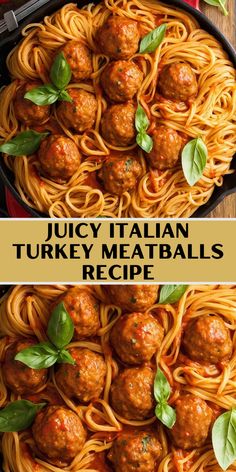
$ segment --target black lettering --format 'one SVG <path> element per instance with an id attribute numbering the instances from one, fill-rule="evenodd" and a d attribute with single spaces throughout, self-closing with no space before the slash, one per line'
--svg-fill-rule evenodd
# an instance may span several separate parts
<path id="1" fill-rule="evenodd" d="M 16 257 L 17 259 L 21 259 L 22 255 L 22 253 L 21 249 L 26 246 L 24 245 L 26 244 L 14 244 L 11 246 L 16 247 Z"/>
<path id="2" fill-rule="evenodd" d="M 91 227 L 93 234 L 93 238 L 97 238 L 98 237 L 98 233 L 100 229 L 101 225 L 101 223 L 95 224 L 96 223 L 91 223 Z"/>
<path id="3" fill-rule="evenodd" d="M 90 265 L 83 265 L 82 268 L 82 276 L 83 280 L 95 280 L 94 274 L 95 268 L 94 266 Z"/>
<path id="4" fill-rule="evenodd" d="M 137 223 L 134 223 L 130 233 L 130 237 L 133 237 L 135 235 L 139 238 L 143 237 L 142 236 L 140 229 Z"/>
<path id="5" fill-rule="evenodd" d="M 185 225 L 181 223 L 176 223 L 176 237 L 179 238 L 181 234 L 184 238 L 188 238 L 189 236 L 189 225 L 187 222 Z"/>
<path id="6" fill-rule="evenodd" d="M 212 258 L 215 259 L 219 259 L 223 258 L 224 254 L 223 250 L 221 249 L 223 249 L 223 245 L 221 244 L 214 244 L 212 247 L 213 254 L 214 253 L 217 255 L 212 255 Z"/>
<path id="7" fill-rule="evenodd" d="M 89 246 L 85 244 L 82 244 L 82 247 L 84 251 L 85 257 L 87 259 L 91 258 L 90 257 L 90 253 L 93 247 L 93 244 L 92 244 Z"/>
<path id="8" fill-rule="evenodd" d="M 152 269 L 155 267 L 152 265 L 144 265 L 143 269 L 144 273 L 143 277 L 145 281 L 146 280 L 154 280 L 154 276 L 152 274 Z"/>
<path id="9" fill-rule="evenodd" d="M 171 237 L 169 238 L 173 238 L 175 237 L 174 232 L 173 233 L 172 227 L 170 223 L 167 223 L 165 226 L 164 231 L 163 229 L 162 237 L 164 237 L 168 235 Z"/>
<path id="10" fill-rule="evenodd" d="M 77 252 L 80 247 L 80 244 L 71 244 L 70 247 L 70 259 L 79 259 L 81 258 L 80 255 L 77 255 Z M 83 247 L 83 244 L 82 245 Z"/>
<path id="11" fill-rule="evenodd" d="M 120 280 L 122 278 L 121 275 L 115 275 L 115 270 L 117 269 L 121 269 L 121 266 L 119 265 L 114 265 L 109 268 L 108 273 L 109 277 L 113 280 Z"/>
<path id="12" fill-rule="evenodd" d="M 180 257 L 182 259 L 186 259 L 186 256 L 183 248 L 181 244 L 177 244 L 175 251 L 173 255 L 173 259 L 178 258 L 176 257 Z"/>
<path id="13" fill-rule="evenodd" d="M 50 244 L 43 244 L 41 250 L 41 258 L 44 259 L 48 258 L 49 259 L 53 259 L 53 253 L 52 255 L 53 250 L 53 246 Z"/>
<path id="14" fill-rule="evenodd" d="M 109 259 L 114 258 L 112 259 L 117 259 L 117 245 L 115 244 L 112 245 L 110 249 L 108 248 L 107 244 L 102 244 L 102 258 L 105 259 L 103 258 Z"/>
<path id="15" fill-rule="evenodd" d="M 66 244 L 65 244 L 61 246 L 58 244 L 56 244 L 55 247 L 55 259 L 60 259 L 62 257 L 64 259 L 68 259 L 68 257 L 64 250 L 66 248 Z"/>
<path id="16" fill-rule="evenodd" d="M 172 257 L 171 246 L 166 244 L 167 245 L 163 244 L 160 244 L 159 249 L 160 259 L 170 259 Z"/>
<path id="17" fill-rule="evenodd" d="M 88 233 L 84 234 L 81 233 L 82 228 L 85 227 L 86 230 L 88 226 L 88 224 L 86 223 L 80 223 L 76 225 L 75 230 L 75 234 L 80 238 L 86 238 L 88 237 Z"/>
<path id="18" fill-rule="evenodd" d="M 132 256 L 131 258 L 138 257 L 140 259 L 144 259 L 144 256 L 141 248 L 139 244 L 136 244 L 133 251 Z"/>
<path id="19" fill-rule="evenodd" d="M 36 245 L 35 250 L 35 254 L 33 254 L 33 249 L 31 245 L 32 244 L 28 244 L 26 245 L 26 249 L 27 257 L 30 259 L 37 259 L 39 256 L 39 246 L 41 245 L 37 244 Z"/>
<path id="20" fill-rule="evenodd" d="M 205 255 L 205 246 L 204 244 L 200 244 L 200 259 L 211 259 L 211 256 L 209 256 Z"/>
<path id="21" fill-rule="evenodd" d="M 49 241 L 51 239 L 52 235 L 52 223 L 48 223 L 48 230 L 47 239 L 46 237 L 45 242 Z"/>

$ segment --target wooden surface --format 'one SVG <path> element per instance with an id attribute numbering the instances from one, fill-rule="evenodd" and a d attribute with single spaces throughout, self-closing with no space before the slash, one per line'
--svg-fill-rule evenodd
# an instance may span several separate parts
<path id="1" fill-rule="evenodd" d="M 226 36 L 230 40 L 232 44 L 236 47 L 236 26 L 235 22 L 236 16 L 236 0 L 228 0 L 228 5 L 229 15 L 225 18 L 218 8 L 212 7 L 208 5 L 203 1 L 201 0 L 200 5 L 202 10 Z M 219 218 L 223 217 L 228 218 L 236 218 L 236 194 L 233 194 L 224 199 L 224 200 L 209 216 L 213 218 Z M 25 3 L 25 0 L 14 0 L 10 1 L 6 4 L 1 4 L 1 0 L 0 1 L 0 17 L 2 16 L 4 11 L 16 8 Z"/>

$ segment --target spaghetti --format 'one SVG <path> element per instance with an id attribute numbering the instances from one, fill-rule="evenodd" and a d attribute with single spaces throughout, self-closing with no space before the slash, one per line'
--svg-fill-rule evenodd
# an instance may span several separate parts
<path id="1" fill-rule="evenodd" d="M 37 156 L 14 158 L 9 156 L 4 158 L 7 165 L 15 175 L 15 185 L 23 201 L 33 208 L 54 217 L 188 217 L 208 201 L 215 187 L 222 185 L 224 175 L 231 173 L 230 164 L 236 149 L 236 93 L 235 70 L 218 41 L 201 29 L 193 18 L 185 12 L 152 0 L 106 0 L 98 5 L 90 4 L 80 10 L 73 4 L 67 4 L 61 9 L 38 24 L 30 24 L 22 30 L 23 40 L 8 56 L 7 64 L 13 82 L 2 90 L 0 96 L 0 136 L 4 140 L 10 139 L 26 128 L 15 118 L 14 103 L 16 93 L 23 81 L 31 81 L 39 79 L 44 83 L 48 83 L 48 74 L 55 52 L 69 40 L 82 40 L 92 51 L 93 72 L 90 81 L 69 84 L 70 88 L 81 89 L 95 94 L 98 103 L 95 126 L 81 134 L 77 134 L 68 129 L 60 120 L 55 105 L 46 128 L 55 133 L 58 129 L 76 143 L 83 156 L 82 163 L 67 183 L 57 183 L 40 175 Z M 167 34 L 163 41 L 153 54 L 136 54 L 131 58 L 142 70 L 144 79 L 136 97 L 145 110 L 151 122 L 151 129 L 157 124 L 166 126 L 179 133 L 185 141 L 201 136 L 208 147 L 208 161 L 202 177 L 192 188 L 187 184 L 179 162 L 172 169 L 160 170 L 149 168 L 144 152 L 135 145 L 120 148 L 107 143 L 100 133 L 102 116 L 108 105 L 106 96 L 101 93 L 100 78 L 105 66 L 110 62 L 109 57 L 97 52 L 96 32 L 111 14 L 137 21 L 143 36 L 162 23 L 167 23 Z M 142 174 L 133 191 L 126 191 L 120 196 L 105 191 L 97 179 L 97 175 L 107 157 L 115 152 L 126 153 L 135 152 L 142 166 Z M 156 93 L 158 74 L 164 66 L 184 61 L 190 64 L 198 79 L 198 96 L 189 104 L 177 103 L 161 98 Z"/>
<path id="2" fill-rule="evenodd" d="M 83 290 L 97 299 L 100 304 L 100 318 L 101 326 L 95 338 L 72 342 L 69 347 L 86 348 L 96 353 L 103 354 L 107 369 L 104 390 L 99 399 L 85 406 L 67 397 L 58 387 L 52 367 L 48 381 L 43 390 L 23 397 L 35 402 L 46 401 L 50 404 L 63 404 L 76 413 L 87 427 L 89 435 L 84 447 L 69 466 L 59 468 L 32 454 L 34 443 L 30 429 L 19 433 L 4 433 L 2 437 L 2 451 L 4 462 L 4 472 L 21 472 L 46 471 L 58 472 L 63 470 L 73 472 L 81 471 L 85 472 L 110 471 L 111 464 L 106 459 L 107 453 L 120 433 L 127 430 L 129 434 L 146 428 L 155 429 L 162 447 L 161 457 L 155 470 L 159 472 L 184 471 L 205 471 L 220 472 L 220 468 L 215 459 L 210 439 L 206 441 L 202 447 L 186 451 L 175 447 L 167 434 L 167 430 L 155 417 L 138 421 L 128 420 L 116 413 L 109 402 L 111 385 L 122 367 L 116 355 L 112 352 L 110 344 L 110 332 L 114 325 L 121 319 L 122 311 L 120 307 L 109 303 L 106 288 L 82 286 Z M 235 361 L 236 286 L 197 286 L 189 286 L 179 301 L 172 305 L 152 304 L 145 313 L 152 314 L 158 321 L 164 331 L 164 337 L 160 348 L 155 357 L 153 367 L 158 364 L 167 377 L 172 388 L 170 402 L 173 406 L 181 393 L 190 393 L 208 402 L 215 416 L 235 406 L 235 384 L 236 380 Z M 51 308 L 68 290 L 69 286 L 15 286 L 1 299 L 0 312 L 0 334 L 2 338 L 0 344 L 0 358 L 2 362 L 9 345 L 16 339 L 35 336 L 39 341 L 46 340 L 45 332 Z M 230 332 L 233 345 L 233 352 L 230 361 L 207 365 L 192 361 L 183 354 L 182 339 L 187 323 L 209 314 L 213 313 L 222 319 Z M 21 397 L 9 392 L 1 372 L 0 407 Z M 236 467 L 234 463 L 229 470 L 235 471 Z"/>

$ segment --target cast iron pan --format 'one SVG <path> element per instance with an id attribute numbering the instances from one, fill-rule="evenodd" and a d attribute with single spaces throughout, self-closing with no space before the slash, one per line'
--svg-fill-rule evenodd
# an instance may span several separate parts
<path id="1" fill-rule="evenodd" d="M 42 21 L 43 17 L 51 14 L 66 3 L 70 3 L 63 0 L 52 0 L 31 15 L 22 23 L 20 28 L 2 40 L 0 42 L 0 87 L 9 83 L 10 79 L 6 66 L 6 57 L 13 47 L 18 43 L 21 38 L 20 29 L 28 24 Z M 228 41 L 224 36 L 204 14 L 185 3 L 181 0 L 162 0 L 162 2 L 180 8 L 193 15 L 199 23 L 202 28 L 214 36 L 222 44 L 230 59 L 236 68 L 236 52 Z M 222 187 L 216 187 L 211 197 L 207 203 L 201 207 L 194 213 L 193 217 L 204 217 L 210 213 L 226 196 L 236 191 L 236 178 L 235 173 L 224 177 L 224 182 Z M 22 201 L 14 186 L 14 177 L 1 160 L 0 163 L 0 177 L 3 181 L 5 185 L 24 209 L 28 211 L 29 215 L 33 217 L 44 217 L 45 215 L 31 208 Z M 78 1 L 78 6 L 81 7 L 89 2 L 85 0 Z M 236 170 L 236 160 L 233 159 L 231 167 Z M 98 1 L 93 2 L 98 4 Z"/>

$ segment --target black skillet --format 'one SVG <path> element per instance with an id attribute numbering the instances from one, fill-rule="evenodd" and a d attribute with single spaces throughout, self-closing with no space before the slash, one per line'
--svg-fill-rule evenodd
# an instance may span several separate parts
<path id="1" fill-rule="evenodd" d="M 44 16 L 52 14 L 56 10 L 63 6 L 66 3 L 70 3 L 63 0 L 51 0 L 27 18 L 18 29 L 0 41 L 0 86 L 10 83 L 10 78 L 5 64 L 7 55 L 18 42 L 21 38 L 20 29 L 28 24 L 42 21 Z M 193 15 L 199 23 L 202 28 L 219 40 L 228 54 L 236 69 L 236 52 L 228 41 L 224 36 L 204 14 L 185 3 L 181 0 L 162 0 L 162 2 L 180 8 Z M 201 207 L 194 213 L 193 217 L 205 217 L 228 195 L 236 191 L 236 178 L 235 174 L 225 175 L 222 187 L 216 187 L 209 201 Z M 14 178 L 1 159 L 0 168 L 0 178 L 13 196 L 30 215 L 34 217 L 41 217 L 46 216 L 31 208 L 23 202 L 20 196 L 14 186 Z M 78 6 L 82 6 L 88 3 L 86 0 L 78 1 Z M 233 158 L 231 168 L 236 170 L 236 160 Z"/>

